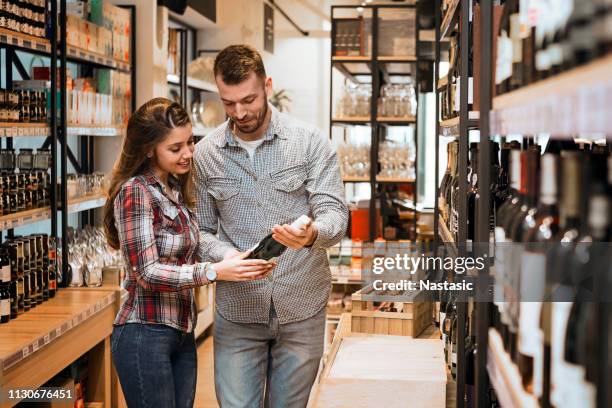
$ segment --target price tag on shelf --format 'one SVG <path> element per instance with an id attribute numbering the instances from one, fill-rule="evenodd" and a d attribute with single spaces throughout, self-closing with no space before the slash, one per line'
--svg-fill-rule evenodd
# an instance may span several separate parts
<path id="1" fill-rule="evenodd" d="M 43 340 L 44 344 L 48 344 L 49 343 L 51 339 L 50 338 L 50 334 L 45 334 L 43 338 Z"/>
<path id="2" fill-rule="evenodd" d="M 26 129 L 19 127 L 21 128 L 17 128 L 17 136 L 22 137 L 24 136 L 25 130 Z"/>
<path id="3" fill-rule="evenodd" d="M 338 283 L 343 284 L 347 284 L 348 282 L 348 277 L 342 276 L 337 278 Z"/>
<path id="4" fill-rule="evenodd" d="M 32 343 L 32 351 L 35 352 L 39 349 L 39 346 L 38 341 L 34 341 L 36 342 Z"/>
<path id="5" fill-rule="evenodd" d="M 27 346 L 22 349 L 22 354 L 23 358 L 26 358 L 30 353 L 29 346 Z"/>

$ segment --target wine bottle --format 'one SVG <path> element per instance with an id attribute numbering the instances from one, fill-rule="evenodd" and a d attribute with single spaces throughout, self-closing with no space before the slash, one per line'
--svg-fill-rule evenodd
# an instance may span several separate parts
<path id="1" fill-rule="evenodd" d="M 441 214 L 443 219 L 445 218 L 444 210 L 446 206 L 445 193 L 446 188 L 449 180 L 451 176 L 452 154 L 453 145 L 454 141 L 447 144 L 447 164 L 445 172 L 440 184 L 438 204 L 439 213 Z"/>
<path id="2" fill-rule="evenodd" d="M 560 231 L 556 238 L 558 242 L 552 247 L 547 256 L 547 298 L 550 299 L 551 312 L 551 372 L 550 401 L 553 406 L 560 407 L 565 399 L 564 392 L 573 385 L 566 383 L 569 376 L 565 374 L 569 367 L 564 358 L 565 336 L 569 314 L 572 304 L 569 300 L 572 296 L 573 289 L 570 284 L 571 278 L 568 272 L 572 271 L 575 260 L 573 255 L 577 240 L 582 234 L 581 217 L 583 213 L 581 195 L 587 194 L 586 189 L 587 184 L 582 183 L 583 165 L 586 161 L 584 154 L 578 151 L 564 151 L 560 153 L 562 158 L 561 175 Z"/>
<path id="3" fill-rule="evenodd" d="M 528 349 L 532 357 L 525 360 L 524 372 L 529 376 L 524 381 L 543 405 L 548 406 L 549 396 L 549 365 L 543 363 L 550 360 L 550 338 L 545 342 L 544 333 L 550 334 L 550 311 L 549 304 L 542 302 L 545 295 L 546 275 L 546 254 L 548 247 L 543 244 L 554 242 L 558 232 L 557 178 L 558 156 L 552 153 L 545 153 L 541 159 L 540 199 L 534 225 L 528 230 L 523 238 L 525 245 L 521 266 L 521 306 L 520 337 L 519 341 L 523 343 L 520 349 Z M 543 392 L 546 385 L 546 393 Z"/>
<path id="4" fill-rule="evenodd" d="M 473 248 L 473 242 L 475 241 L 476 207 L 476 198 L 478 194 L 478 187 L 477 176 L 478 162 L 477 160 L 479 145 L 478 143 L 470 143 L 470 161 L 468 171 L 468 180 L 469 180 L 467 192 L 467 204 L 468 208 L 467 215 L 467 229 L 466 252 L 469 257 L 472 252 Z"/>
<path id="5" fill-rule="evenodd" d="M 288 248 L 272 237 L 273 233 L 270 233 L 248 252 L 250 252 L 247 258 L 252 259 L 274 260 L 282 254 Z M 299 229 L 305 229 L 312 221 L 308 216 L 302 215 L 291 224 L 292 227 Z"/>
<path id="6" fill-rule="evenodd" d="M 42 242 L 44 247 L 46 242 L 46 246 L 48 255 L 48 262 L 49 284 L 49 298 L 55 297 L 57 290 L 57 272 L 56 253 L 55 238 L 51 237 L 45 236 L 46 239 Z"/>
<path id="7" fill-rule="evenodd" d="M 4 324 L 9 322 L 11 313 L 10 308 L 10 293 L 8 285 L 10 284 L 3 281 L 0 284 L 0 324 Z"/>

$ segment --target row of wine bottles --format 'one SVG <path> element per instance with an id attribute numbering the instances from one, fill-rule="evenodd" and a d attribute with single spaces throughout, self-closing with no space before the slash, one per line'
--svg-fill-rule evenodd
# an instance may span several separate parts
<path id="1" fill-rule="evenodd" d="M 503 7 L 497 40 L 497 57 L 495 71 L 496 93 L 502 94 L 586 63 L 600 56 L 608 54 L 612 48 L 612 31 L 610 27 L 612 20 L 612 0 L 561 0 L 543 1 L 504 0 L 498 7 Z"/>
<path id="2" fill-rule="evenodd" d="M 504 339 L 504 347 L 518 368 L 526 392 L 534 395 L 545 406 L 565 407 L 582 406 L 607 406 L 601 385 L 606 383 L 611 368 L 606 350 L 609 341 L 602 340 L 602 330 L 609 326 L 610 267 L 612 260 L 610 212 L 612 208 L 612 159 L 607 145 L 578 146 L 571 142 L 550 141 L 542 156 L 540 147 L 526 137 L 522 146 L 517 142 L 491 145 L 490 218 L 491 242 L 484 244 L 494 248 L 494 299 L 491 322 Z M 445 222 L 456 240 L 459 227 L 458 203 L 461 198 L 467 200 L 467 253 L 471 251 L 480 199 L 477 172 L 479 143 L 470 144 L 467 197 L 460 198 L 458 192 L 458 142 L 454 141 L 448 144 L 448 167 L 440 187 L 439 207 L 441 222 Z M 440 317 L 441 329 L 447 346 L 451 371 L 456 347 L 454 315 L 456 308 L 454 299 L 443 299 L 440 310 L 447 318 Z M 471 347 L 473 337 L 469 333 L 465 343 Z"/>
<path id="3" fill-rule="evenodd" d="M 600 330 L 608 325 L 608 304 L 611 257 L 610 244 L 611 231 L 610 212 L 612 208 L 612 161 L 607 146 L 597 146 L 592 150 L 563 150 L 549 149 L 541 157 L 539 146 L 533 145 L 524 150 L 512 149 L 510 153 L 511 184 L 508 197 L 502 205 L 495 209 L 495 265 L 493 323 L 502 336 L 506 350 L 519 369 L 525 391 L 534 395 L 544 406 L 567 407 L 608 406 L 603 388 L 609 367 L 605 358 L 608 345 L 602 338 Z"/>

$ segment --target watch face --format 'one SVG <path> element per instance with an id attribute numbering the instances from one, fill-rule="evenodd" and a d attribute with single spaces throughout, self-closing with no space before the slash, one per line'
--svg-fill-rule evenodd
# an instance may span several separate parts
<path id="1" fill-rule="evenodd" d="M 217 273 L 216 272 L 212 267 L 208 267 L 206 271 L 206 276 L 209 281 L 215 281 L 217 277 Z"/>

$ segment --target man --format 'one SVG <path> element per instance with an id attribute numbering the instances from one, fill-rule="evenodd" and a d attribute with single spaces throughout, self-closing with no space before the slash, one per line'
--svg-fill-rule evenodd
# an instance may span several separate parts
<path id="1" fill-rule="evenodd" d="M 229 119 L 198 144 L 195 153 L 197 214 L 202 240 L 201 255 L 210 259 L 222 259 L 250 249 L 268 234 L 289 248 L 277 259 L 278 264 L 268 278 L 243 282 L 217 282 L 214 340 L 216 394 L 221 407 L 260 407 L 264 401 L 267 406 L 292 408 L 305 406 L 322 357 L 325 325 L 325 310 L 331 287 L 331 277 L 325 249 L 340 241 L 346 232 L 348 216 L 337 159 L 327 138 L 314 128 L 278 111 L 267 103 L 272 90 L 272 80 L 266 74 L 261 57 L 257 51 L 247 45 L 233 45 L 222 50 L 215 60 L 214 73 L 220 96 Z M 297 229 L 288 225 L 304 213 L 314 220 L 305 229 Z"/>

